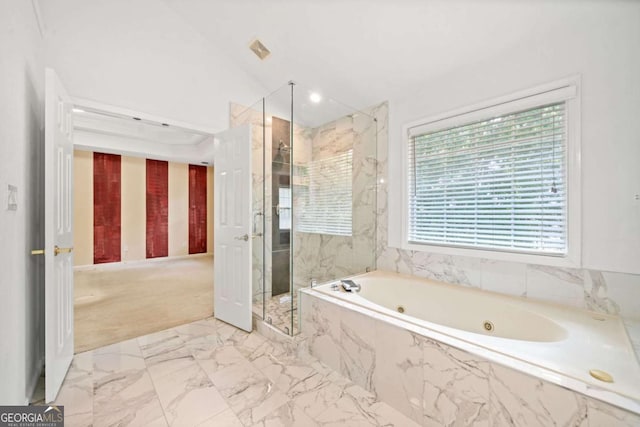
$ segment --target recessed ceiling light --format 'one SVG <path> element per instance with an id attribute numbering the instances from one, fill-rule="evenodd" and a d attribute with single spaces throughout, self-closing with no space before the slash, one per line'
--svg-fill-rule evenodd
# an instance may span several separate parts
<path id="1" fill-rule="evenodd" d="M 322 100 L 322 96 L 318 93 L 316 92 L 312 92 L 309 97 L 310 101 L 314 103 L 318 103 Z"/>
<path id="2" fill-rule="evenodd" d="M 80 108 L 74 108 L 71 110 L 75 113 L 83 113 L 86 111 Z"/>

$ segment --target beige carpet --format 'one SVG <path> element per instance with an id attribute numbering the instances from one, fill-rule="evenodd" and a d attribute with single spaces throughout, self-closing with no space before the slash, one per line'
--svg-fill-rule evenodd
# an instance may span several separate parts
<path id="1" fill-rule="evenodd" d="M 75 352 L 78 353 L 212 316 L 213 310 L 213 256 L 196 256 L 185 259 L 155 261 L 131 266 L 101 266 L 95 269 L 75 272 Z"/>

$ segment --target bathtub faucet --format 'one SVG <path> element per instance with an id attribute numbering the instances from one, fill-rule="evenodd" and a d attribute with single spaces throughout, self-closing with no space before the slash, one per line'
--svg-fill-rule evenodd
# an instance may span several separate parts
<path id="1" fill-rule="evenodd" d="M 343 289 L 347 292 L 360 292 L 361 288 L 361 286 L 353 281 L 351 280 L 341 280 L 341 285 Z"/>

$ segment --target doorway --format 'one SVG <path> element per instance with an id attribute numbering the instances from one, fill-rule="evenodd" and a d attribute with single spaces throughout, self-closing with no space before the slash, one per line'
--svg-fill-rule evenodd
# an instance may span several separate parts
<path id="1" fill-rule="evenodd" d="M 213 193 L 212 132 L 184 123 L 175 124 L 164 119 L 89 102 L 78 101 L 74 110 L 74 270 L 75 292 L 74 299 L 75 353 L 81 352 L 155 332 L 208 317 L 213 316 Z"/>

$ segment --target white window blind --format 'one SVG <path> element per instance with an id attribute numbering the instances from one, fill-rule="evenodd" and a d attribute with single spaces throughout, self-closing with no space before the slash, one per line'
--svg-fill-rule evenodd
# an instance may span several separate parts
<path id="1" fill-rule="evenodd" d="M 293 231 L 325 234 L 350 236 L 352 232 L 352 150 L 348 150 L 335 156 L 310 162 L 308 169 L 308 188 L 301 193 L 302 203 L 298 229 Z"/>
<path id="2" fill-rule="evenodd" d="M 277 207 L 277 213 L 279 220 L 279 228 L 282 230 L 290 230 L 291 226 L 291 187 L 280 187 L 279 190 L 278 197 L 279 203 Z"/>
<path id="3" fill-rule="evenodd" d="M 433 132 L 413 135 L 409 138 L 408 161 L 408 191 L 409 199 L 408 238 L 411 243 L 441 245 L 553 255 L 567 254 L 566 141 L 566 118 L 564 102 L 557 102 Z"/>

